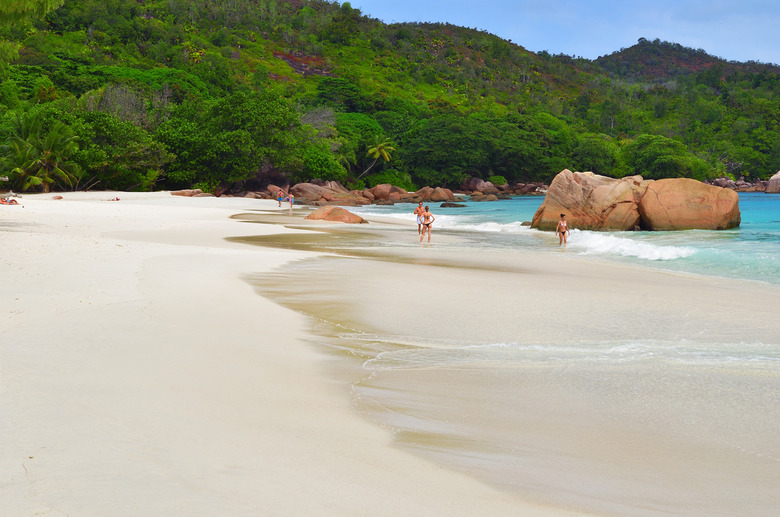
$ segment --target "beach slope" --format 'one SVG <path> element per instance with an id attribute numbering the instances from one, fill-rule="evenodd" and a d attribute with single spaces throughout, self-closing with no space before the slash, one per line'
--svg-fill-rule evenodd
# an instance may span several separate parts
<path id="1" fill-rule="evenodd" d="M 0 515 L 570 515 L 564 510 L 538 507 L 392 446 L 390 432 L 357 416 L 350 406 L 349 389 L 327 374 L 329 358 L 306 342 L 309 323 L 301 315 L 259 296 L 245 278 L 311 256 L 312 252 L 262 248 L 225 240 L 229 237 L 299 231 L 279 225 L 249 225 L 229 217 L 235 213 L 278 209 L 274 201 L 175 197 L 167 193 L 66 193 L 61 201 L 49 195 L 25 196 L 21 206 L 4 207 L 0 214 L 2 334 L 0 348 Z"/>

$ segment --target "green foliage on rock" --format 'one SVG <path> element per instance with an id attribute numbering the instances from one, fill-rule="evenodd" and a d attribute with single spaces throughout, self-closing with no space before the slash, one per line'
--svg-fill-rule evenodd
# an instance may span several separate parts
<path id="1" fill-rule="evenodd" d="M 384 184 L 391 184 L 409 191 L 416 191 L 417 189 L 410 175 L 401 171 L 394 169 L 387 169 L 383 171 L 369 176 L 367 178 L 368 186 L 372 188 L 377 185 Z"/>
<path id="2" fill-rule="evenodd" d="M 655 179 L 685 177 L 700 180 L 708 179 L 710 168 L 705 161 L 690 155 L 682 143 L 659 135 L 640 135 L 637 139 L 626 146 L 625 150 L 626 160 L 631 168 L 647 179 Z"/>

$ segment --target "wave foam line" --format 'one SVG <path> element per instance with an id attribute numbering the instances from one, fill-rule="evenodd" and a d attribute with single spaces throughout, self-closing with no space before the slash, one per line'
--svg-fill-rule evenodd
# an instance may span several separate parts
<path id="1" fill-rule="evenodd" d="M 615 255 L 640 258 L 646 260 L 673 260 L 690 257 L 695 254 L 697 250 L 691 247 L 671 246 L 660 246 L 631 239 L 597 232 L 572 230 L 569 239 L 569 243 L 574 246 L 585 248 L 584 254 L 596 254 Z"/>

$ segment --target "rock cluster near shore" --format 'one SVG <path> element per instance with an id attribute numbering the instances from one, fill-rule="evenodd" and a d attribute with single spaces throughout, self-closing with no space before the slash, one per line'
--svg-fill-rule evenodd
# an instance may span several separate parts
<path id="1" fill-rule="evenodd" d="M 295 203 L 316 206 L 336 205 L 341 206 L 360 206 L 370 204 L 383 204 L 433 202 L 451 203 L 457 199 L 455 195 L 468 196 L 470 201 L 493 201 L 515 195 L 544 195 L 548 187 L 541 182 L 508 184 L 499 186 L 479 178 L 472 177 L 465 181 L 455 191 L 441 187 L 424 187 L 414 192 L 389 184 L 383 184 L 361 190 L 349 190 L 340 183 L 333 181 L 314 181 L 282 186 L 271 184 L 261 191 L 246 191 L 223 195 L 264 199 L 276 199 L 278 191 L 291 192 L 295 197 Z M 198 189 L 185 189 L 171 192 L 173 195 L 190 197 L 211 196 Z"/>
<path id="2" fill-rule="evenodd" d="M 573 172 L 566 169 L 558 174 L 551 184 L 545 199 L 533 218 L 532 227 L 542 230 L 555 230 L 561 213 L 566 213 L 569 227 L 590 230 L 613 230 L 617 231 L 638 230 L 726 229 L 740 226 L 739 195 L 733 190 L 706 184 L 692 179 L 682 178 L 655 180 L 644 180 L 640 175 L 616 179 L 597 175 L 591 172 Z"/>
<path id="3" fill-rule="evenodd" d="M 736 180 L 724 177 L 716 178 L 712 180 L 706 180 L 705 183 L 712 185 L 730 189 L 739 192 L 755 192 L 780 193 L 780 170 L 768 180 L 757 180 L 753 182 L 746 181 L 743 177 Z"/>

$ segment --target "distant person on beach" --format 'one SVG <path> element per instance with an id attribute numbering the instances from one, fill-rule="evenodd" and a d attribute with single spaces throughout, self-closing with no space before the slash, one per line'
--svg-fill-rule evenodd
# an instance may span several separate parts
<path id="1" fill-rule="evenodd" d="M 559 237 L 559 244 L 564 246 L 567 242 L 568 225 L 566 219 L 566 214 L 560 214 L 561 219 L 559 221 L 556 229 L 556 233 Z"/>
<path id="2" fill-rule="evenodd" d="M 418 227 L 418 236 L 425 232 L 423 232 L 423 219 L 422 214 L 426 211 L 423 207 L 423 203 L 421 200 L 418 205 L 413 212 L 416 216 Z"/>
<path id="3" fill-rule="evenodd" d="M 422 243 L 424 237 L 427 230 L 428 239 L 429 243 L 431 239 L 431 228 L 432 224 L 435 220 L 435 218 L 429 210 L 429 206 L 425 206 L 424 211 L 422 214 L 422 232 L 420 235 L 420 243 Z"/>
<path id="4" fill-rule="evenodd" d="M 13 205 L 17 205 L 19 204 L 16 200 L 9 197 L 10 198 L 0 198 L 0 204 Z"/>
<path id="5" fill-rule="evenodd" d="M 289 205 L 289 212 L 291 215 L 294 202 L 294 195 L 291 193 L 289 193 L 288 199 L 290 204 Z"/>
<path id="6" fill-rule="evenodd" d="M 282 205 L 282 201 L 284 200 L 284 191 L 280 188 L 277 192 L 277 198 L 279 207 L 283 206 Z"/>

